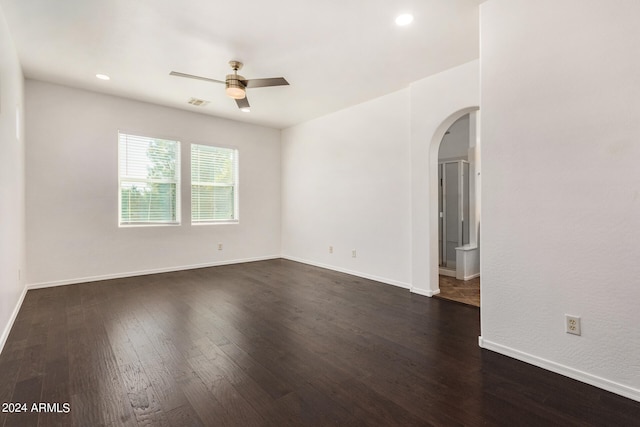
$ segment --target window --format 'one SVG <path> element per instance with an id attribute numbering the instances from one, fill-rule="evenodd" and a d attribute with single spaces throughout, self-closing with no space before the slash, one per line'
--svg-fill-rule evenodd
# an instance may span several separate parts
<path id="1" fill-rule="evenodd" d="M 180 224 L 180 219 L 180 142 L 119 133 L 119 225 L 137 225 Z"/>
<path id="2" fill-rule="evenodd" d="M 191 189 L 192 223 L 205 223 L 236 222 L 238 218 L 238 197 L 237 184 L 238 162 L 238 150 L 233 149 L 191 144 Z"/>

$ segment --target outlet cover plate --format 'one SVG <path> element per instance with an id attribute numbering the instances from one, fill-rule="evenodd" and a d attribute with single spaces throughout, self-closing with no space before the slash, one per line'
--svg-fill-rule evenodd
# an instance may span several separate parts
<path id="1" fill-rule="evenodd" d="M 572 334 L 580 336 L 581 334 L 581 326 L 580 317 L 571 315 L 565 314 L 565 329 L 566 333 Z"/>

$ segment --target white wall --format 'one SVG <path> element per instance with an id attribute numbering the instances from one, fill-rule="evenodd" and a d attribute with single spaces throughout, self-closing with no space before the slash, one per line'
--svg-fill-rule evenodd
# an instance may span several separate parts
<path id="1" fill-rule="evenodd" d="M 25 143 L 23 122 L 24 114 L 23 76 L 16 52 L 3 15 L 0 9 L 0 217 L 0 351 L 1 351 L 24 294 L 25 260 L 24 179 L 24 147 Z"/>
<path id="2" fill-rule="evenodd" d="M 29 142 L 26 152 L 27 178 L 26 182 L 28 281 L 30 285 L 65 283 L 151 271 L 158 271 L 268 257 L 277 257 L 280 253 L 280 131 L 198 114 L 31 80 L 26 81 L 26 123 Z M 182 144 L 182 226 L 118 228 L 117 134 L 119 130 L 131 133 L 180 140 Z M 240 168 L 240 224 L 190 226 L 189 143 L 235 146 L 239 148 Z M 223 251 L 217 251 L 217 243 L 223 243 Z"/>
<path id="3" fill-rule="evenodd" d="M 282 135 L 283 145 L 282 149 L 283 227 L 282 252 L 285 257 L 348 272 L 409 288 L 410 278 L 410 192 L 409 91 L 407 89 L 283 130 Z M 357 250 L 357 258 L 352 257 L 352 249 Z M 329 246 L 333 246 L 334 254 L 329 254 Z"/>
<path id="4" fill-rule="evenodd" d="M 640 300 L 640 119 L 640 3 L 636 0 L 597 1 L 586 0 L 490 0 L 481 7 L 483 212 L 482 239 L 482 345 L 640 401 L 640 312 L 637 305 Z M 582 316 L 582 336 L 567 335 L 564 331 L 564 313 Z"/>
<path id="5" fill-rule="evenodd" d="M 459 118 L 476 110 L 479 103 L 479 61 L 473 61 L 413 83 L 410 88 L 411 92 L 411 199 L 412 271 L 411 275 L 412 291 L 421 294 L 430 296 L 439 292 L 438 277 L 438 179 L 437 167 L 439 144 L 447 129 Z"/>
<path id="6" fill-rule="evenodd" d="M 352 273 L 412 289 L 416 293 L 432 295 L 438 292 L 437 164 L 439 143 L 445 132 L 457 119 L 477 109 L 479 102 L 479 61 L 473 61 L 413 83 L 409 88 L 288 129 L 283 131 L 283 239 L 283 253 L 285 257 Z M 351 249 L 357 249 L 357 258 L 351 258 Z M 334 254 L 329 253 L 328 246 L 334 246 Z"/>

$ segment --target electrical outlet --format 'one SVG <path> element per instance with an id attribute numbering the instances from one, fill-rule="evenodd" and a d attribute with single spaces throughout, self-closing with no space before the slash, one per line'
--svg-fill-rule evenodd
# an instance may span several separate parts
<path id="1" fill-rule="evenodd" d="M 355 258 L 356 258 L 356 251 L 354 248 L 352 251 L 352 257 Z"/>
<path id="2" fill-rule="evenodd" d="M 329 246 L 329 253 L 332 254 L 333 252 L 333 246 Z"/>
<path id="3" fill-rule="evenodd" d="M 223 244 L 221 243 L 218 244 L 218 249 L 219 251 L 223 250 Z"/>
<path id="4" fill-rule="evenodd" d="M 577 335 L 581 335 L 581 325 L 579 316 L 574 316 L 565 314 L 565 329 L 566 333 Z"/>

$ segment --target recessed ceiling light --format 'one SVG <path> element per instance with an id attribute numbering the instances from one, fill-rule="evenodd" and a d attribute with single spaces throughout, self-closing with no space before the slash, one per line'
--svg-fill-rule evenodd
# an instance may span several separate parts
<path id="1" fill-rule="evenodd" d="M 402 14 L 397 17 L 395 21 L 398 26 L 404 26 L 408 25 L 412 22 L 414 18 L 413 15 L 409 14 Z"/>
<path id="2" fill-rule="evenodd" d="M 105 80 L 110 80 L 110 77 L 108 75 L 102 74 L 96 74 L 96 76 L 98 79 Z"/>
<path id="3" fill-rule="evenodd" d="M 242 108 L 240 108 L 241 111 L 246 113 L 250 112 L 250 108 L 246 107 Z"/>

